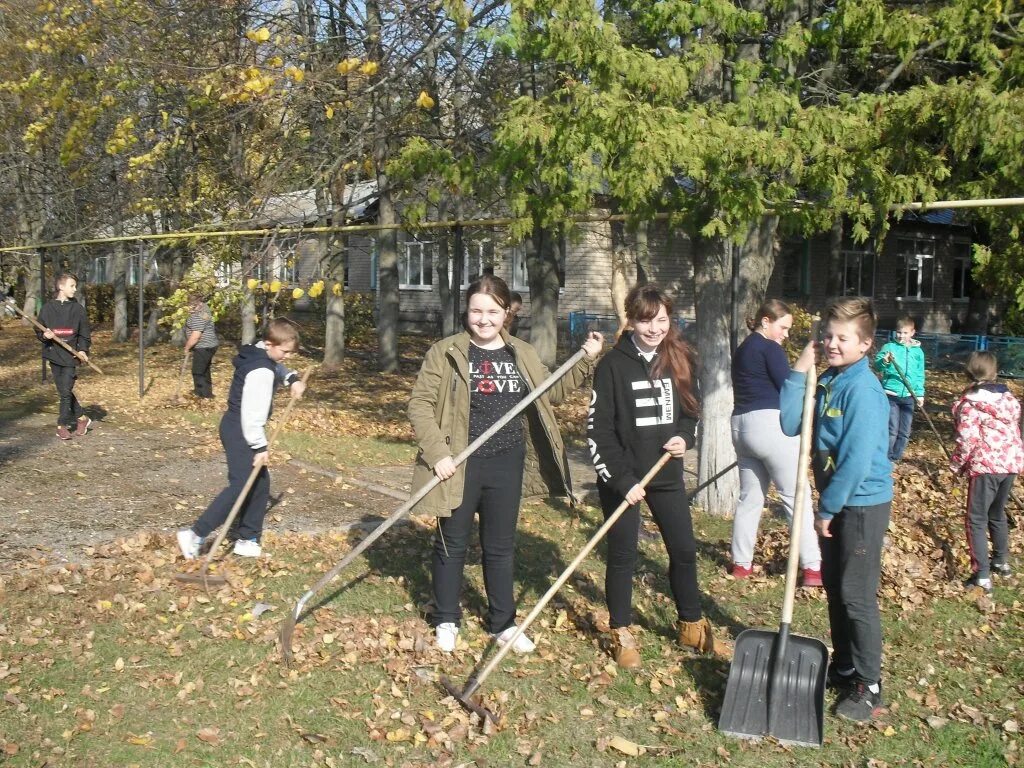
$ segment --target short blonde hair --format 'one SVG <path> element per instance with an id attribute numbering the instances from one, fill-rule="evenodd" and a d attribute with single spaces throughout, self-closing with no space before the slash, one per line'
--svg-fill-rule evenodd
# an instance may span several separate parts
<path id="1" fill-rule="evenodd" d="M 826 325 L 833 320 L 841 322 L 852 322 L 856 325 L 858 333 L 862 340 L 868 339 L 873 340 L 877 325 L 877 319 L 872 302 L 868 298 L 858 297 L 845 297 L 831 300 L 826 306 L 822 314 L 822 324 Z"/>

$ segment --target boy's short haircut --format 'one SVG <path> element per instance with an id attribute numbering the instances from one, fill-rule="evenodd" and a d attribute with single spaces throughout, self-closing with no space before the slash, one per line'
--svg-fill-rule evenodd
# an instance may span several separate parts
<path id="1" fill-rule="evenodd" d="M 916 323 L 913 317 L 907 315 L 903 315 L 897 318 L 896 325 L 897 328 L 904 328 L 908 327 L 912 329 L 916 330 Z"/>
<path id="2" fill-rule="evenodd" d="M 278 346 L 288 342 L 294 342 L 297 349 L 299 342 L 299 329 L 296 323 L 285 318 L 276 318 L 268 324 L 263 340 Z"/>
<path id="3" fill-rule="evenodd" d="M 830 321 L 851 322 L 856 324 L 858 333 L 862 340 L 873 340 L 877 325 L 877 319 L 872 302 L 868 298 L 858 297 L 844 297 L 834 299 L 827 304 L 823 312 L 821 323 L 826 326 Z"/>
<path id="4" fill-rule="evenodd" d="M 965 364 L 965 373 L 975 382 L 995 381 L 997 379 L 999 366 L 998 359 L 994 353 L 987 350 L 975 351 L 970 354 Z"/>
<path id="5" fill-rule="evenodd" d="M 76 281 L 76 285 L 79 281 L 78 278 L 75 274 L 68 272 L 62 272 L 54 280 L 55 290 L 59 290 L 64 284 L 70 280 Z"/>

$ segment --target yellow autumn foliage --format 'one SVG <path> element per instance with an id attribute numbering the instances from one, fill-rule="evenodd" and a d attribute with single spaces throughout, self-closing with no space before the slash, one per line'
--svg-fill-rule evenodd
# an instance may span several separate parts
<path id="1" fill-rule="evenodd" d="M 269 288 L 270 292 L 275 293 L 279 292 L 282 287 L 281 281 L 274 279 L 270 284 Z"/>
<path id="2" fill-rule="evenodd" d="M 435 105 L 435 101 L 426 90 L 420 92 L 416 102 L 419 107 L 427 110 L 432 109 Z"/>
<path id="3" fill-rule="evenodd" d="M 256 30 L 250 30 L 246 32 L 246 37 L 251 41 L 258 44 L 268 41 L 270 38 L 270 32 L 266 27 L 262 27 Z"/>
<path id="4" fill-rule="evenodd" d="M 259 284 L 258 280 L 254 278 L 249 278 L 246 283 L 247 287 L 250 291 L 254 291 Z"/>
<path id="5" fill-rule="evenodd" d="M 360 68 L 361 73 L 367 76 L 371 76 L 377 73 L 379 66 L 377 62 L 371 61 L 366 61 Z"/>
<path id="6" fill-rule="evenodd" d="M 336 69 L 338 73 L 343 75 L 351 72 L 360 66 L 360 58 L 352 57 L 343 60 L 337 64 Z"/>
<path id="7" fill-rule="evenodd" d="M 292 292 L 292 298 L 296 300 L 301 298 L 305 295 L 305 291 L 301 288 L 295 287 Z"/>

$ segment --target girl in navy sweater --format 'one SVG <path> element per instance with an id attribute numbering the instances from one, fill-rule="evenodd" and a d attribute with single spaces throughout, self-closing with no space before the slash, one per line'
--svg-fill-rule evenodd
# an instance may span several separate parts
<path id="1" fill-rule="evenodd" d="M 780 423 L 779 393 L 790 372 L 788 360 L 781 345 L 788 335 L 794 319 L 789 306 L 773 298 L 764 302 L 748 325 L 751 332 L 735 351 L 732 361 L 734 408 L 731 421 L 732 437 L 739 469 L 740 496 L 734 517 L 732 541 L 733 577 L 738 580 L 748 578 L 752 574 L 755 542 L 769 484 L 775 482 L 787 516 L 793 516 L 800 439 L 783 434 Z M 821 556 L 811 516 L 805 515 L 800 536 L 800 559 L 802 582 L 804 587 L 821 587 Z M 805 491 L 810 499 L 809 483 Z"/>

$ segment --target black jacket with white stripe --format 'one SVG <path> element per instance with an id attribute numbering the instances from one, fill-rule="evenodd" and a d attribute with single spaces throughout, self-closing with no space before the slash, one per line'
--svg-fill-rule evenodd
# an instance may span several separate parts
<path id="1" fill-rule="evenodd" d="M 662 446 L 672 437 L 681 436 L 689 448 L 694 445 L 697 421 L 696 417 L 683 411 L 675 385 L 670 377 L 652 378 L 650 365 L 639 353 L 630 333 L 625 333 L 597 366 L 588 418 L 588 442 L 598 479 L 623 496 L 641 479 L 663 454 Z M 663 489 L 682 488 L 684 484 L 682 461 L 670 461 L 655 477 L 648 487 Z"/>

